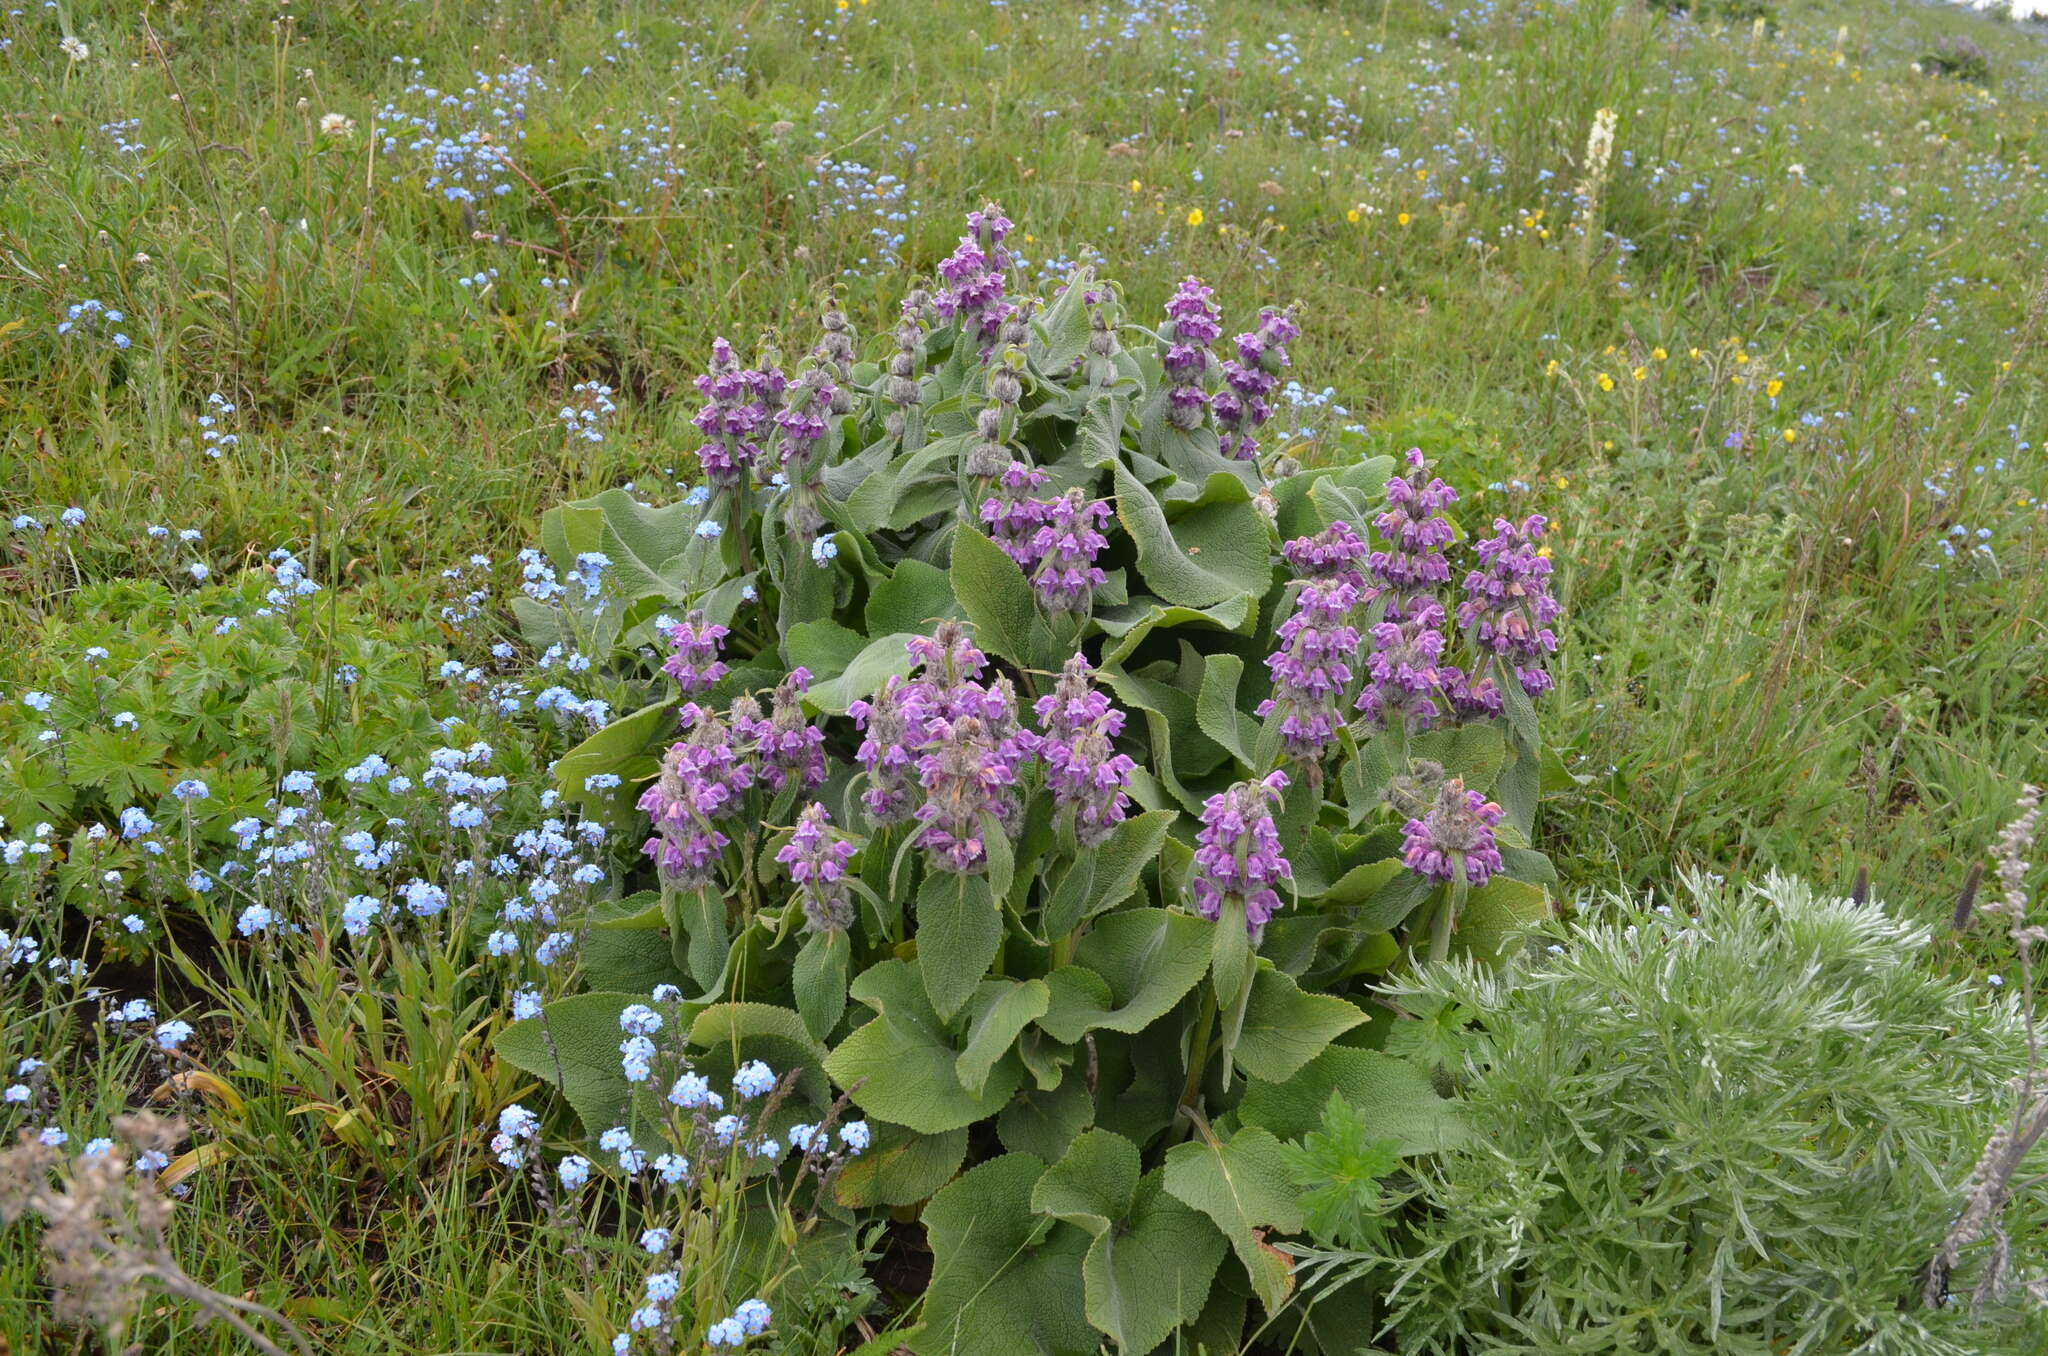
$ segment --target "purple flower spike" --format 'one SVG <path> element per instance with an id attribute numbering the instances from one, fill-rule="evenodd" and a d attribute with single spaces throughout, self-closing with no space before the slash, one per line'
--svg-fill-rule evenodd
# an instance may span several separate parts
<path id="1" fill-rule="evenodd" d="M 720 644 L 729 633 L 727 626 L 708 624 L 702 610 L 693 610 L 687 614 L 685 621 L 668 632 L 671 653 L 662 670 L 676 680 L 685 696 L 708 689 L 727 674 L 727 667 L 719 658 Z"/>
<path id="2" fill-rule="evenodd" d="M 1285 543 L 1282 549 L 1283 556 L 1299 575 L 1306 579 L 1317 580 L 1341 579 L 1351 583 L 1362 595 L 1367 585 L 1358 563 L 1368 555 L 1369 547 L 1346 522 L 1339 520 L 1313 537 L 1296 538 Z"/>
<path id="3" fill-rule="evenodd" d="M 1169 384 L 1167 419 L 1174 427 L 1190 432 L 1202 425 L 1211 400 L 1205 384 L 1210 360 L 1209 347 L 1221 333 L 1220 317 L 1210 300 L 1214 290 L 1192 276 L 1185 278 L 1165 308 L 1170 322 L 1161 334 L 1165 345 L 1160 359 Z"/>
<path id="4" fill-rule="evenodd" d="M 1373 649 L 1367 661 L 1368 680 L 1355 705 L 1376 725 L 1389 726 L 1403 720 L 1409 730 L 1426 730 L 1443 711 L 1435 698 L 1447 688 L 1446 674 L 1440 663 L 1446 644 L 1441 628 L 1446 618 L 1442 606 L 1425 593 L 1407 600 L 1412 615 L 1398 621 L 1386 620 L 1369 629 Z"/>
<path id="5" fill-rule="evenodd" d="M 732 746 L 730 728 L 714 713 L 691 702 L 681 710 L 687 735 L 664 755 L 659 777 L 642 795 L 637 805 L 650 817 L 655 833 L 642 847 L 668 881 L 681 886 L 701 886 L 712 882 L 720 851 L 730 841 L 713 823 L 738 811 L 742 795 L 753 785 L 753 768 Z"/>
<path id="6" fill-rule="evenodd" d="M 997 493 L 984 500 L 980 507 L 979 516 L 988 529 L 991 540 L 1005 551 L 1022 569 L 1029 571 L 1037 562 L 1039 555 L 1034 543 L 1039 527 L 1046 521 L 1046 502 L 1028 496 L 1051 479 L 1047 473 L 1013 460 L 999 477 Z"/>
<path id="7" fill-rule="evenodd" d="M 1417 873 L 1444 882 L 1456 881 L 1461 865 L 1466 883 L 1478 887 L 1504 868 L 1493 830 L 1503 816 L 1502 808 L 1475 791 L 1467 791 L 1461 779 L 1452 778 L 1441 787 L 1436 802 L 1421 819 L 1409 819 L 1404 828 L 1404 863 Z"/>
<path id="8" fill-rule="evenodd" d="M 962 237 L 954 253 L 937 266 L 943 284 L 933 301 L 940 317 L 957 321 L 960 337 L 982 349 L 993 342 L 1010 307 L 1004 299 L 1010 255 L 1001 245 L 1012 225 L 1001 213 L 1000 208 L 992 204 L 968 215 L 969 233 Z"/>
<path id="9" fill-rule="evenodd" d="M 1455 529 L 1443 512 L 1458 499 L 1456 491 L 1434 476 L 1422 483 L 1428 467 L 1419 449 L 1410 449 L 1406 459 L 1414 474 L 1390 478 L 1386 491 L 1390 508 L 1375 519 L 1375 529 L 1388 548 L 1373 552 L 1366 563 L 1374 581 L 1366 601 L 1387 598 L 1386 618 L 1399 621 L 1417 601 L 1415 595 L 1425 594 L 1450 581 L 1450 566 L 1442 551 L 1455 539 Z"/>
<path id="10" fill-rule="evenodd" d="M 763 452 L 758 438 L 780 404 L 786 381 L 779 369 L 742 370 L 728 341 L 715 339 L 709 370 L 695 382 L 706 403 L 692 420 L 707 440 L 698 453 L 709 484 L 715 492 L 741 485 Z"/>
<path id="11" fill-rule="evenodd" d="M 809 670 L 799 666 L 776 688 L 769 717 L 734 721 L 735 732 L 751 743 L 764 775 L 777 793 L 794 786 L 804 790 L 814 789 L 825 781 L 824 732 L 805 720 L 800 698 L 810 684 Z"/>
<path id="12" fill-rule="evenodd" d="M 1244 903 L 1247 926 L 1254 940 L 1281 903 L 1273 884 L 1291 877 L 1291 866 L 1282 854 L 1272 813 L 1289 781 L 1284 773 L 1276 770 L 1261 780 L 1243 782 L 1207 800 L 1202 811 L 1192 888 L 1198 912 L 1210 920 L 1220 919 L 1225 901 L 1236 898 Z"/>
<path id="13" fill-rule="evenodd" d="M 1106 501 L 1087 501 L 1079 488 L 1073 488 L 1060 498 L 1044 502 L 1044 518 L 1033 539 L 1036 561 L 1025 569 L 1042 608 L 1049 613 L 1088 613 L 1095 588 L 1106 582 L 1106 573 L 1093 562 L 1108 541 L 1100 529 L 1109 519 L 1110 509 Z"/>
<path id="14" fill-rule="evenodd" d="M 824 806 L 814 802 L 802 811 L 790 842 L 778 851 L 775 859 L 785 866 L 797 887 L 810 931 L 844 932 L 851 924 L 854 910 L 843 882 L 847 862 L 856 852 L 855 845 L 834 833 Z"/>
<path id="15" fill-rule="evenodd" d="M 1259 447 L 1254 433 L 1273 413 L 1267 400 L 1289 362 L 1286 345 L 1301 334 L 1291 309 L 1266 308 L 1261 311 L 1259 329 L 1236 336 L 1237 358 L 1223 363 L 1224 389 L 1217 393 L 1213 403 L 1225 455 L 1244 460 L 1255 458 Z"/>
<path id="16" fill-rule="evenodd" d="M 1552 681 L 1542 664 L 1559 642 L 1550 625 L 1562 611 L 1548 586 L 1553 564 L 1534 546 L 1548 524 L 1542 515 L 1531 515 L 1519 525 L 1496 518 L 1495 536 L 1481 540 L 1475 548 L 1482 568 L 1469 572 L 1464 581 L 1465 599 L 1458 609 L 1458 625 L 1471 632 L 1478 649 L 1496 655 L 1513 668 L 1525 692 L 1532 698 L 1550 689 Z"/>
<path id="17" fill-rule="evenodd" d="M 987 864 L 985 835 L 993 818 L 998 832 L 1015 833 L 1019 816 L 1014 790 L 1017 768 L 1025 752 L 1014 731 L 1004 732 L 1001 721 L 966 715 L 953 720 L 934 720 L 926 727 L 932 743 L 916 765 L 927 796 L 915 815 L 922 827 L 915 842 L 929 853 L 933 867 L 963 874 L 983 871 Z M 1007 692 L 1007 685 L 999 682 L 996 690 Z"/>
<path id="18" fill-rule="evenodd" d="M 1359 649 L 1360 635 L 1346 620 L 1360 598 L 1357 586 L 1344 578 L 1312 579 L 1302 585 L 1295 599 L 1295 610 L 1279 628 L 1280 647 L 1267 660 L 1275 695 L 1258 706 L 1261 718 L 1282 712 L 1281 734 L 1285 747 L 1292 758 L 1318 765 L 1334 741 L 1342 722 L 1337 703 L 1353 678 L 1351 663 Z"/>
<path id="19" fill-rule="evenodd" d="M 911 746 L 920 739 L 921 731 L 912 728 L 916 696 L 915 687 L 892 674 L 872 700 L 854 701 L 847 710 L 865 737 L 856 754 L 869 782 L 861 797 L 873 825 L 880 828 L 909 820 L 917 787 L 914 775 L 915 761 Z"/>
<path id="20" fill-rule="evenodd" d="M 1077 654 L 1068 661 L 1052 693 L 1038 700 L 1034 709 L 1045 734 L 1027 737 L 1043 763 L 1046 784 L 1060 810 L 1073 807 L 1076 843 L 1085 848 L 1100 844 L 1125 817 L 1129 798 L 1125 789 L 1136 765 L 1132 757 L 1114 752 L 1114 741 L 1124 728 L 1125 716 L 1093 682 L 1091 669 L 1084 656 Z"/>

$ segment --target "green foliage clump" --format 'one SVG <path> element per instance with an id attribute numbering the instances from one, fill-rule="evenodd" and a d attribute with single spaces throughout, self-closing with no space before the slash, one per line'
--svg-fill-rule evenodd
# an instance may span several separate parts
<path id="1" fill-rule="evenodd" d="M 2024 1049 L 2015 1019 L 1923 965 L 1931 935 L 1873 906 L 1819 896 L 1797 880 L 1776 875 L 1752 892 L 1692 878 L 1677 911 L 1611 901 L 1597 926 L 1548 930 L 1507 969 L 1431 966 L 1402 995 L 1424 1009 L 1456 1004 L 1478 1020 L 1463 1062 L 1462 1114 L 1472 1133 L 1413 1182 L 1421 1214 L 1380 1241 L 1316 1254 L 1316 1274 L 1374 1286 L 1404 1352 L 1944 1353 L 2029 1349 L 2015 1331 L 1967 1324 L 1958 1304 L 1934 1311 L 1920 1306 L 1920 1272 L 1941 1242 Z M 2018 1251 L 2041 1251 L 2039 1218 L 2009 1222 Z"/>

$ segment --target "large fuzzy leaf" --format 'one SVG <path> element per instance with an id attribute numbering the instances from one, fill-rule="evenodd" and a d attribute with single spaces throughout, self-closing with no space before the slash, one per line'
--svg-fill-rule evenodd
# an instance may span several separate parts
<path id="1" fill-rule="evenodd" d="M 1175 1146 L 1166 1154 L 1165 1187 L 1175 1198 L 1208 1216 L 1222 1233 L 1250 1276 L 1254 1288 L 1268 1315 L 1277 1312 L 1290 1296 L 1294 1285 L 1290 1258 L 1263 1241 L 1266 1228 L 1293 1233 L 1302 1227 L 1296 1192 L 1281 1143 L 1265 1130 L 1255 1128 L 1241 1130 L 1225 1142 L 1209 1136 Z"/>
<path id="2" fill-rule="evenodd" d="M 1214 501 L 1197 505 L 1170 522 L 1164 507 L 1148 488 L 1120 464 L 1114 470 L 1117 517 L 1137 547 L 1140 571 L 1150 591 L 1167 602 L 1197 608 L 1213 606 L 1235 597 L 1262 598 L 1272 583 L 1269 528 L 1253 507 L 1242 483 L 1225 471 L 1212 476 L 1204 492 L 1216 495 Z"/>
<path id="3" fill-rule="evenodd" d="M 933 1256 L 933 1272 L 924 1300 L 924 1329 L 911 1343 L 918 1356 L 1009 1356 L 1082 1356 L 1098 1349 L 1100 1338 L 1085 1316 L 1080 1271 L 1091 1240 L 1085 1232 L 1030 1211 L 1031 1192 L 1047 1165 L 1032 1155 L 1011 1153 L 979 1165 L 937 1194 L 922 1213 Z"/>
<path id="4" fill-rule="evenodd" d="M 996 1061 L 980 1094 L 968 1093 L 956 1074 L 959 1051 L 930 1003 L 914 966 L 902 960 L 886 960 L 868 968 L 852 984 L 853 998 L 876 1010 L 879 1016 L 852 1032 L 828 1057 L 824 1066 L 837 1085 L 848 1090 L 865 1113 L 926 1134 L 939 1134 L 963 1127 L 999 1112 L 1025 1078 L 1021 1062 L 1012 1054 Z"/>

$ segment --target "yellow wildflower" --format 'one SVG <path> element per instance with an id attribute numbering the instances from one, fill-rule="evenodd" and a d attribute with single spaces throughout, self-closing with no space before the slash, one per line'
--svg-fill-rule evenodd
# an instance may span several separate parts
<path id="1" fill-rule="evenodd" d="M 1774 399 L 1779 395 L 1783 388 L 1783 381 L 1775 378 L 1767 383 L 1765 390 L 1767 396 Z"/>
<path id="2" fill-rule="evenodd" d="M 1615 384 L 1611 376 L 1603 372 L 1598 375 L 1598 385 L 1603 392 L 1611 392 L 1614 388 Z"/>
<path id="3" fill-rule="evenodd" d="M 1187 224 L 1192 227 L 1198 227 L 1202 225 L 1205 219 L 1204 212 L 1199 207 L 1190 211 L 1186 219 Z"/>

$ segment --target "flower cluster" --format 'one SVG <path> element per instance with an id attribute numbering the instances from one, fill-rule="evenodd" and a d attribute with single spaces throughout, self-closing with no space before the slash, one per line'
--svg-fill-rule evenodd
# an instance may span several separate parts
<path id="1" fill-rule="evenodd" d="M 695 381 L 705 403 L 692 420 L 706 440 L 698 454 L 708 482 L 716 490 L 728 490 L 742 485 L 763 454 L 759 438 L 780 407 L 787 382 L 782 372 L 771 364 L 758 369 L 742 368 L 730 344 L 722 337 L 714 340 L 709 370 Z"/>
<path id="2" fill-rule="evenodd" d="M 1406 459 L 1414 474 L 1390 478 L 1387 490 L 1389 508 L 1375 519 L 1375 529 L 1386 545 L 1367 557 L 1368 585 L 1364 599 L 1381 618 L 1367 629 L 1372 649 L 1367 662 L 1368 682 L 1356 701 L 1357 708 L 1375 725 L 1425 729 L 1444 713 L 1438 697 L 1462 685 L 1462 672 L 1441 665 L 1447 642 L 1443 630 L 1447 615 L 1436 593 L 1452 576 L 1445 548 L 1456 538 L 1456 529 L 1443 512 L 1457 499 L 1456 491 L 1434 476 L 1424 482 L 1428 465 L 1419 449 L 1410 449 Z"/>
<path id="3" fill-rule="evenodd" d="M 1504 867 L 1493 830 L 1504 814 L 1500 805 L 1487 801 L 1481 793 L 1466 789 L 1461 779 L 1453 778 L 1442 784 L 1434 804 L 1421 817 L 1409 819 L 1404 828 L 1403 860 L 1410 869 L 1438 881 L 1453 882 L 1461 876 L 1468 885 L 1479 886 Z"/>
<path id="4" fill-rule="evenodd" d="M 736 813 L 746 792 L 753 784 L 755 770 L 751 759 L 734 747 L 732 728 L 714 712 L 691 702 L 683 707 L 680 715 L 688 736 L 671 747 L 664 757 L 658 777 L 639 798 L 638 807 L 649 816 L 656 833 L 642 847 L 668 881 L 688 887 L 710 884 L 721 851 L 731 841 L 715 823 Z"/>
<path id="5" fill-rule="evenodd" d="M 968 233 L 962 236 L 953 254 L 939 264 L 938 271 L 943 284 L 933 300 L 939 317 L 955 321 L 962 339 L 984 346 L 992 345 L 1011 307 L 1004 299 L 1010 254 L 1002 245 L 1013 225 L 994 204 L 968 214 Z"/>
<path id="6" fill-rule="evenodd" d="M 1088 612 L 1095 589 L 1106 581 L 1106 573 L 1093 562 L 1108 543 L 1102 529 L 1112 514 L 1106 500 L 1089 501 L 1078 488 L 1048 500 L 1026 497 L 1049 479 L 1046 473 L 1013 460 L 999 478 L 999 493 L 984 500 L 979 513 L 994 542 L 1016 562 L 1032 585 L 1041 607 L 1049 614 Z"/>
<path id="7" fill-rule="evenodd" d="M 1281 646 L 1267 658 L 1275 695 L 1261 703 L 1257 713 L 1264 718 L 1280 713 L 1282 741 L 1289 755 L 1316 768 L 1334 743 L 1342 721 L 1337 704 L 1354 677 L 1351 665 L 1360 645 L 1359 631 L 1347 621 L 1359 602 L 1359 587 L 1340 570 L 1331 576 L 1304 580 L 1295 595 L 1293 611 L 1277 630 Z M 1288 543 L 1289 549 L 1305 556 L 1316 552 L 1314 539 L 1304 538 Z"/>
<path id="8" fill-rule="evenodd" d="M 721 643 L 729 633 L 728 627 L 709 623 L 701 610 L 692 610 L 681 624 L 667 631 L 671 652 L 662 670 L 677 682 L 684 695 L 703 692 L 725 676 L 728 667 L 719 659 Z"/>
<path id="9" fill-rule="evenodd" d="M 1255 458 L 1259 445 L 1254 433 L 1273 415 L 1268 401 L 1289 361 L 1285 345 L 1301 335 L 1291 308 L 1283 310 L 1269 307 L 1262 310 L 1258 329 L 1236 336 L 1237 358 L 1223 362 L 1224 387 L 1214 397 L 1213 405 L 1224 455 L 1243 460 Z"/>
<path id="10" fill-rule="evenodd" d="M 1535 545 L 1548 523 L 1542 515 L 1530 515 L 1519 524 L 1496 518 L 1494 536 L 1480 540 L 1474 548 L 1482 566 L 1468 573 L 1463 584 L 1466 597 L 1458 609 L 1458 625 L 1472 633 L 1475 646 L 1511 665 L 1526 694 L 1533 697 L 1551 689 L 1551 678 L 1542 665 L 1559 643 L 1550 626 L 1562 610 L 1548 587 L 1553 564 Z"/>
<path id="11" fill-rule="evenodd" d="M 1281 904 L 1274 884 L 1293 875 L 1290 864 L 1283 855 L 1273 814 L 1289 781 L 1283 772 L 1276 771 L 1259 780 L 1243 782 L 1208 799 L 1204 804 L 1194 860 L 1196 871 L 1191 886 L 1199 913 L 1210 920 L 1220 919 L 1226 901 L 1242 902 L 1247 927 L 1254 939 Z"/>
<path id="12" fill-rule="evenodd" d="M 764 718 L 735 704 L 734 733 L 749 742 L 764 779 L 775 792 L 814 790 L 825 781 L 824 731 L 806 721 L 800 695 L 808 690 L 811 674 L 801 665 L 789 673 L 775 691 L 769 714 Z"/>
<path id="13" fill-rule="evenodd" d="M 854 911 L 843 881 L 847 864 L 856 851 L 855 845 L 833 832 L 825 806 L 814 802 L 803 809 L 789 843 L 777 851 L 776 860 L 785 866 L 798 890 L 808 929 L 820 932 L 843 932 L 851 926 Z"/>
<path id="14" fill-rule="evenodd" d="M 1192 276 L 1185 278 L 1165 308 L 1170 322 L 1163 332 L 1162 366 L 1169 382 L 1167 417 L 1172 426 L 1189 432 L 1201 426 L 1211 403 L 1206 383 L 1211 356 L 1208 347 L 1222 334 L 1218 312 L 1210 300 L 1214 290 Z"/>
<path id="15" fill-rule="evenodd" d="M 1084 849 L 1099 844 L 1124 820 L 1129 799 L 1126 788 L 1136 765 L 1132 758 L 1114 751 L 1114 740 L 1121 734 L 1126 717 L 1094 683 L 1092 670 L 1083 655 L 1076 654 L 1067 662 L 1053 691 L 1033 706 L 1044 733 L 1028 737 L 1043 766 L 1045 781 L 1060 812 L 1073 814 L 1076 843 Z"/>

